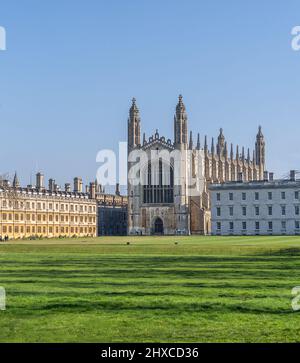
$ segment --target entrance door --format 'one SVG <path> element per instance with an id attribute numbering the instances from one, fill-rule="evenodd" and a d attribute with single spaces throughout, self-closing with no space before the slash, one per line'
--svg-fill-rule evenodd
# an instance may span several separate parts
<path id="1" fill-rule="evenodd" d="M 164 231 L 163 226 L 163 222 L 160 217 L 156 218 L 154 225 L 154 230 L 155 234 L 163 234 Z"/>

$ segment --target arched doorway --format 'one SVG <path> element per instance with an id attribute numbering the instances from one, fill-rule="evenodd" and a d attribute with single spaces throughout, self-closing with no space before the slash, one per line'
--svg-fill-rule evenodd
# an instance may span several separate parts
<path id="1" fill-rule="evenodd" d="M 163 222 L 161 218 L 157 217 L 154 223 L 154 233 L 157 234 L 162 234 L 164 233 Z"/>

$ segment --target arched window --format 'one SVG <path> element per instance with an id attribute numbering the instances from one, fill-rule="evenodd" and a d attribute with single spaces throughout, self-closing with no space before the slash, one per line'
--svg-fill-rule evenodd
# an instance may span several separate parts
<path id="1" fill-rule="evenodd" d="M 172 166 L 165 163 L 164 164 L 160 158 L 158 163 L 153 163 L 149 162 L 145 177 L 146 185 L 143 186 L 143 203 L 152 204 L 174 203 L 174 174 Z"/>

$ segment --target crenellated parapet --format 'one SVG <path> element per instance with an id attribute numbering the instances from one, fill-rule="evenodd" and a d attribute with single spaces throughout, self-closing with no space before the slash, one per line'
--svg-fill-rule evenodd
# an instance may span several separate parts
<path id="1" fill-rule="evenodd" d="M 165 147 L 169 149 L 174 149 L 174 145 L 171 140 L 172 139 L 167 139 L 163 136 L 160 136 L 158 130 L 156 130 L 155 134 L 149 137 L 147 141 L 146 138 L 145 134 L 144 133 L 142 148 L 145 150 L 153 147 L 154 144 L 160 144 L 163 148 Z"/>

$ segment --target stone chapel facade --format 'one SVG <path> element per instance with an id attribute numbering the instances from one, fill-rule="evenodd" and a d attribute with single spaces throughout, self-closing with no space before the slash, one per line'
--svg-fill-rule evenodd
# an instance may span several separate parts
<path id="1" fill-rule="evenodd" d="M 194 145 L 191 131 L 188 139 L 188 119 L 185 106 L 180 94 L 174 118 L 174 141 L 159 135 L 158 131 L 146 141 L 145 133 L 141 142 L 141 121 L 138 107 L 134 98 L 129 112 L 128 127 L 128 234 L 150 235 L 157 234 L 173 235 L 178 234 L 186 235 L 193 234 L 210 234 L 210 199 L 208 189 L 209 183 L 223 183 L 227 181 L 250 180 L 263 180 L 265 167 L 265 140 L 260 126 L 257 136 L 252 158 L 248 148 L 246 156 L 244 146 L 241 153 L 237 145 L 235 155 L 232 143 L 229 149 L 221 128 L 215 148 L 214 138 L 209 151 L 206 135 L 203 148 L 200 144 L 200 137 L 198 133 L 196 146 Z M 138 163 L 137 172 L 132 172 Z"/>

